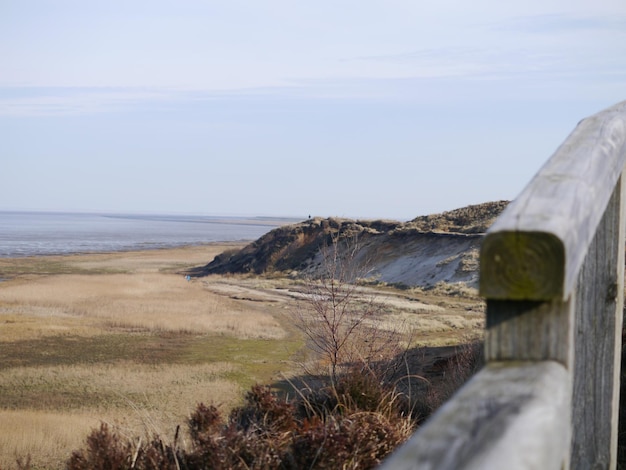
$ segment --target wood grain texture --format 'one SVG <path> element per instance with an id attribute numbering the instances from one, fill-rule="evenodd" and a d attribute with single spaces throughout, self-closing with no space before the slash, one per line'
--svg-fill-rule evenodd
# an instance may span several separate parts
<path id="1" fill-rule="evenodd" d="M 481 251 L 480 294 L 487 298 L 496 299 L 538 300 L 567 299 L 574 289 L 583 260 L 626 160 L 626 102 L 622 102 L 604 111 L 583 120 L 567 138 L 519 196 L 507 208 L 487 233 Z"/>
<path id="2" fill-rule="evenodd" d="M 555 298 L 554 292 L 560 292 L 565 274 L 565 247 L 562 241 L 552 233 L 538 232 L 502 231 L 485 237 L 481 249 L 481 291 L 484 295 L 488 290 L 488 297 L 493 299 L 548 300 Z M 498 282 L 492 284 L 494 276 L 498 278 Z M 488 289 L 482 281 L 491 283 Z"/>
<path id="3" fill-rule="evenodd" d="M 573 349 L 574 302 L 570 300 L 566 301 L 554 300 L 549 302 L 531 301 L 504 301 L 487 299 L 485 347 L 485 356 L 487 361 L 522 360 L 555 360 L 567 367 L 572 363 Z"/>
<path id="4" fill-rule="evenodd" d="M 560 470 L 569 457 L 571 384 L 568 371 L 560 364 L 550 361 L 534 363 L 491 363 L 475 376 L 449 401 L 406 443 L 379 467 L 384 470 L 510 470 L 525 469 Z"/>
<path id="5" fill-rule="evenodd" d="M 573 399 L 573 430 L 571 468 L 578 470 L 615 468 L 617 447 L 617 420 L 619 409 L 619 376 L 620 372 L 624 261 L 623 177 L 617 185 L 600 223 L 580 273 L 577 290 L 575 322 L 575 357 Z"/>

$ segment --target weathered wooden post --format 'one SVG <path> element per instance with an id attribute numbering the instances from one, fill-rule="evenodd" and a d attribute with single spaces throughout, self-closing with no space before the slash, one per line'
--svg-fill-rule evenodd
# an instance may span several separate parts
<path id="1" fill-rule="evenodd" d="M 622 188 L 622 174 L 626 157 L 626 105 L 623 103 L 582 121 L 511 207 L 494 225 L 485 239 L 481 255 L 481 293 L 488 301 L 486 348 L 487 360 L 556 360 L 568 368 L 573 379 L 571 468 L 615 468 L 623 293 L 624 247 Z M 537 303 L 535 309 L 523 305 L 525 300 Z"/>
<path id="2" fill-rule="evenodd" d="M 620 382 L 621 338 L 623 317 L 624 271 L 624 179 L 622 175 L 616 186 L 579 276 L 576 304 L 576 318 L 574 330 L 575 344 L 573 403 L 573 436 L 571 454 L 571 468 L 576 469 L 616 468 Z"/>
<path id="3" fill-rule="evenodd" d="M 480 292 L 487 300 L 485 349 L 487 365 L 385 464 L 385 469 L 508 469 L 615 468 L 623 298 L 624 236 L 622 173 L 626 159 L 626 106 L 624 102 L 582 121 L 514 202 L 510 204 L 486 235 L 481 252 Z"/>

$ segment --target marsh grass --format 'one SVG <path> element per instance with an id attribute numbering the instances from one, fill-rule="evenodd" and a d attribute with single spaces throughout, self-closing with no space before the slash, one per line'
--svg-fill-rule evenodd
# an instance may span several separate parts
<path id="1" fill-rule="evenodd" d="M 90 272 L 70 265 L 57 257 L 29 257 L 27 258 L 13 258 L 15 259 L 0 258 L 0 276 L 4 278 L 11 278 L 16 276 L 35 275 L 48 275 L 78 273 L 86 273 Z"/>
<path id="2" fill-rule="evenodd" d="M 302 344 L 297 338 L 281 341 L 235 338 L 222 335 L 191 335 L 169 334 L 108 334 L 88 337 L 72 336 L 51 336 L 35 340 L 6 342 L 0 352 L 0 407 L 12 409 L 22 407 L 37 409 L 69 409 L 100 404 L 118 404 L 127 397 L 139 402 L 150 396 L 153 389 L 166 394 L 193 384 L 199 384 L 201 389 L 220 379 L 234 384 L 237 389 L 248 387 L 258 381 L 266 380 L 289 367 L 291 357 Z"/>
<path id="3" fill-rule="evenodd" d="M 30 457 L 32 468 L 62 468 L 62 464 L 67 458 L 67 451 L 81 444 L 84 439 L 85 434 L 99 423 L 98 419 L 88 412 L 73 413 L 63 412 L 47 412 L 27 410 L 0 410 L 0 422 L 2 426 L 0 434 L 0 467 L 4 469 L 15 468 L 17 459 L 25 461 Z M 8 428 L 12 432 L 5 432 Z"/>
<path id="4" fill-rule="evenodd" d="M 13 468 L 16 456 L 31 456 L 34 464 L 47 462 L 45 468 L 59 467 L 94 424 L 94 419 L 84 420 L 86 416 L 113 423 L 127 431 L 129 435 L 170 435 L 198 402 L 214 403 L 227 411 L 241 401 L 244 390 L 257 382 L 268 382 L 280 372 L 290 368 L 289 359 L 301 344 L 295 340 L 288 343 L 269 340 L 247 340 L 224 336 L 165 335 L 106 335 L 91 337 L 49 337 L 26 348 L 19 342 L 7 343 L 10 347 L 1 349 L 3 365 L 6 358 L 13 356 L 13 365 L 0 369 L 0 410 L 11 410 L 10 414 L 0 413 L 0 468 Z M 84 418 L 70 425 L 76 430 L 68 438 L 67 416 Z M 50 438 L 49 444 L 34 447 L 31 443 Z M 28 417 L 18 426 L 14 425 L 22 412 Z"/>
<path id="5" fill-rule="evenodd" d="M 259 310 L 252 315 L 235 300 L 209 292 L 201 283 L 185 281 L 182 275 L 151 273 L 135 273 L 131 274 L 88 275 L 60 275 L 28 280 L 5 282 L 0 291 L 0 312 L 4 314 L 0 321 L 16 321 L 15 317 L 8 319 L 6 315 L 19 315 L 23 318 L 36 316 L 85 317 L 82 327 L 86 325 L 112 329 L 140 329 L 152 331 L 183 333 L 221 333 L 244 338 L 258 338 L 279 339 L 285 337 L 285 331 L 271 313 Z M 14 335 L 22 339 L 21 333 L 17 331 Z M 14 323 L 12 330 L 18 328 Z M 69 322 L 64 319 L 61 324 Z"/>
<path id="6" fill-rule="evenodd" d="M 181 269 L 205 263 L 221 250 L 218 245 L 171 250 L 10 260 L 0 260 L 0 276 L 9 279 L 0 283 L 0 469 L 15 468 L 16 457 L 30 456 L 33 468 L 62 468 L 69 455 L 101 421 L 113 425 L 126 437 L 161 435 L 170 442 L 178 425 L 185 422 L 195 406 L 201 402 L 217 406 L 225 416 L 243 401 L 245 390 L 258 383 L 277 383 L 277 377 L 289 376 L 298 365 L 307 361 L 303 338 L 297 332 L 286 304 L 299 294 L 297 283 L 280 279 L 260 279 L 252 277 L 215 277 L 187 282 Z M 472 326 L 477 315 L 469 311 L 460 321 L 446 315 L 447 306 L 419 301 L 409 292 L 397 297 L 391 314 L 367 327 L 391 331 L 400 320 L 410 328 L 424 328 L 419 340 L 424 343 L 457 342 L 461 328 Z M 464 305 L 454 308 L 454 316 L 465 311 Z"/>
<path id="7" fill-rule="evenodd" d="M 190 401 L 206 399 L 207 390 L 216 389 L 219 393 L 215 396 L 222 396 L 224 404 L 228 404 L 228 397 L 235 399 L 241 387 L 225 377 L 237 366 L 232 363 L 217 363 L 197 365 L 144 365 L 131 362 L 101 364 L 96 366 L 80 365 L 11 368 L 0 372 L 1 406 L 5 409 L 14 409 L 20 406 L 33 410 L 57 410 L 78 411 L 88 408 L 103 411 L 110 409 L 124 409 L 134 406 L 147 406 L 159 404 L 179 416 L 184 416 Z"/>
<path id="8" fill-rule="evenodd" d="M 212 403 L 227 412 L 243 400 L 243 391 L 257 382 L 268 382 L 291 367 L 290 359 L 302 345 L 301 340 L 283 327 L 284 318 L 259 305 L 249 307 L 226 296 L 211 293 L 201 282 L 187 282 L 182 274 L 172 274 L 182 267 L 206 262 L 212 247 L 192 247 L 184 249 L 132 253 L 59 257 L 36 259 L 0 260 L 0 271 L 9 279 L 0 284 L 0 469 L 15 468 L 17 457 L 30 457 L 33 468 L 61 468 L 71 452 L 100 421 L 111 423 L 129 435 L 171 435 L 198 402 Z"/>

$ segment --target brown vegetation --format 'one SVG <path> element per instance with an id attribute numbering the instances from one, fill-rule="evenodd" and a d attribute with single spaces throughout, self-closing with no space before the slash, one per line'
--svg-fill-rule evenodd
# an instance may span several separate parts
<path id="1" fill-rule="evenodd" d="M 180 443 L 178 428 L 173 441 L 165 442 L 157 435 L 147 440 L 123 438 L 104 423 L 89 435 L 83 448 L 73 452 L 67 464 L 69 470 L 85 470 L 94 468 L 123 469 L 235 469 L 369 469 L 375 467 L 413 432 L 416 426 L 444 400 L 451 389 L 459 386 L 459 379 L 466 380 L 480 361 L 473 346 L 450 360 L 443 370 L 450 374 L 435 385 L 413 395 L 403 392 L 385 368 L 354 366 L 321 386 L 297 390 L 295 399 L 285 400 L 265 386 L 255 385 L 247 394 L 243 405 L 234 409 L 226 421 L 216 407 L 199 404 L 187 421 L 190 442 L 186 445 Z"/>
<path id="2" fill-rule="evenodd" d="M 189 445 L 180 445 L 178 428 L 173 442 L 166 443 L 157 435 L 151 436 L 143 446 L 140 440 L 123 440 L 103 426 L 91 434 L 84 449 L 74 452 L 68 464 L 69 469 L 81 470 L 106 465 L 113 468 L 171 469 L 230 468 L 255 469 L 340 468 L 367 469 L 375 466 L 410 435 L 414 428 L 474 372 L 478 348 L 466 348 L 451 356 L 439 357 L 431 364 L 433 381 L 413 373 L 417 366 L 409 360 L 410 342 L 396 331 L 379 329 L 372 326 L 385 314 L 381 304 L 374 302 L 368 291 L 358 286 L 362 271 L 353 262 L 359 247 L 355 239 L 333 239 L 333 245 L 322 247 L 323 276 L 309 280 L 295 314 L 296 323 L 307 339 L 307 343 L 317 360 L 329 364 L 328 375 L 310 374 L 287 381 L 290 386 L 281 388 L 296 397 L 290 400 L 282 399 L 267 387 L 256 385 L 246 396 L 246 404 L 233 410 L 225 422 L 217 408 L 200 404 L 188 421 Z M 395 346 L 403 340 L 407 346 L 399 355 Z M 400 373 L 401 366 L 406 366 L 406 373 Z"/>
<path id="3" fill-rule="evenodd" d="M 87 432 L 101 420 L 116 425 L 130 436 L 147 432 L 168 435 L 177 424 L 184 421 L 195 404 L 202 401 L 213 402 L 226 411 L 241 402 L 243 391 L 256 382 L 270 381 L 280 372 L 287 372 L 291 366 L 289 360 L 303 343 L 279 314 L 257 303 L 242 302 L 210 291 L 203 282 L 186 282 L 183 275 L 175 272 L 200 263 L 224 248 L 211 245 L 172 250 L 59 257 L 0 259 L 0 276 L 8 280 L 0 284 L 0 468 L 13 468 L 17 456 L 31 456 L 31 464 L 37 468 L 59 468 L 72 450 L 79 446 Z"/>
<path id="4" fill-rule="evenodd" d="M 416 229 L 425 232 L 431 231 L 455 233 L 474 234 L 485 233 L 495 220 L 508 205 L 509 201 L 498 201 L 468 206 L 458 209 L 437 214 L 417 217 L 404 225 L 404 229 Z"/>
<path id="5" fill-rule="evenodd" d="M 293 394 L 292 385 L 305 383 L 308 377 L 294 377 L 294 367 L 317 359 L 302 349 L 303 341 L 293 324 L 292 305 L 308 294 L 306 283 L 285 277 L 215 276 L 185 281 L 182 272 L 220 252 L 214 246 L 162 251 L 7 260 L 0 260 L 0 276 L 10 280 L 0 284 L 0 320 L 3 330 L 0 352 L 0 466 L 11 469 L 18 455 L 36 468 L 59 467 L 83 441 L 86 434 L 100 420 L 107 425 L 98 429 L 87 448 L 108 440 L 113 432 L 118 438 L 122 449 L 132 449 L 137 462 L 142 458 L 136 449 L 145 447 L 147 460 L 168 447 L 192 456 L 199 450 L 189 430 L 175 431 L 198 402 L 211 403 L 223 417 L 243 402 L 243 391 L 255 383 L 274 383 L 276 390 Z M 396 333 L 399 324 L 421 332 L 415 338 L 403 338 L 399 344 L 404 351 L 421 344 L 415 375 L 423 374 L 438 356 L 454 354 L 447 345 L 457 344 L 467 331 L 478 332 L 482 326 L 482 302 L 473 296 L 445 295 L 436 290 L 425 291 L 415 288 L 399 290 L 382 284 L 358 286 L 354 293 L 358 303 L 374 300 L 381 315 L 362 322 L 367 332 Z M 321 418 L 317 428 L 312 415 L 304 419 L 301 407 L 290 400 L 298 429 L 308 429 L 309 435 L 298 442 L 318 442 L 323 433 L 349 432 L 349 425 L 360 423 L 354 432 L 368 427 L 357 418 Z M 332 382 L 315 386 L 315 390 L 327 390 L 325 401 L 333 396 Z M 220 422 L 219 433 L 233 426 L 229 418 Z M 238 431 L 236 438 L 248 442 L 248 431 Z M 428 386 L 420 392 L 422 397 L 434 393 Z M 278 380 L 278 374 L 285 374 L 290 380 Z M 312 402 L 306 389 L 302 395 Z M 404 388 L 397 392 L 408 396 Z"/>

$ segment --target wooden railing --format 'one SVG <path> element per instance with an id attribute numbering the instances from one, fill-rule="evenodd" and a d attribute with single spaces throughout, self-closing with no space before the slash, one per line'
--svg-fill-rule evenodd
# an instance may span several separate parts
<path id="1" fill-rule="evenodd" d="M 481 250 L 480 292 L 487 302 L 485 342 L 486 366 L 381 466 L 384 470 L 433 469 L 602 469 L 616 466 L 624 276 L 624 179 L 622 175 L 626 159 L 626 101 L 581 121 L 515 201 L 511 203 L 486 234 Z"/>

